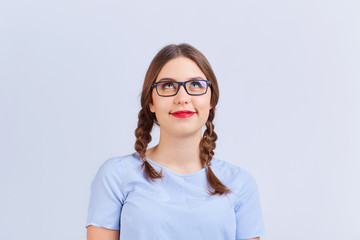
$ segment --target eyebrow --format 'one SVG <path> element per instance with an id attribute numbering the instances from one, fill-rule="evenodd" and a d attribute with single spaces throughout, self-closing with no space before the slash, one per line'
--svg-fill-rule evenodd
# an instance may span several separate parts
<path id="1" fill-rule="evenodd" d="M 175 79 L 171 78 L 162 78 L 157 82 L 166 81 L 172 81 L 177 82 Z M 206 80 L 202 77 L 192 77 L 194 78 L 190 78 L 186 81 L 193 80 Z"/>

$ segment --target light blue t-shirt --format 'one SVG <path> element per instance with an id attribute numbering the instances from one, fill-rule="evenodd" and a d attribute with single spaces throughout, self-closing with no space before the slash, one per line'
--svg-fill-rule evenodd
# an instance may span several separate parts
<path id="1" fill-rule="evenodd" d="M 264 234 L 264 228 L 257 186 L 253 177 L 244 169 L 213 157 L 211 163 L 211 168 L 219 180 L 233 192 L 222 196 L 217 195 L 212 196 L 207 193 L 208 188 L 205 168 L 191 174 L 179 174 L 154 162 L 147 157 L 147 161 L 158 171 L 163 170 L 163 179 L 159 179 L 154 182 L 148 179 L 137 152 L 129 155 L 107 159 L 100 168 L 91 185 L 91 194 L 88 213 L 87 226 L 92 225 L 120 231 L 120 240 L 186 240 L 201 239 L 212 240 L 225 240 L 244 239 L 258 237 Z"/>

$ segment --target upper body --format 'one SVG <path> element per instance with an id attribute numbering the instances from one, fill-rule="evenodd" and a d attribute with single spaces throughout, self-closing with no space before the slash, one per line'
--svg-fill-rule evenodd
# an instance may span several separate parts
<path id="1" fill-rule="evenodd" d="M 146 74 L 141 95 L 141 106 L 137 128 L 135 132 L 136 139 L 135 146 L 136 154 L 109 160 L 102 166 L 93 182 L 89 209 L 88 228 L 88 240 L 143 239 L 172 239 L 176 240 L 189 239 L 246 239 L 257 238 L 263 234 L 263 226 L 256 184 L 252 177 L 244 170 L 214 158 L 217 136 L 214 130 L 215 107 L 220 96 L 216 78 L 208 61 L 200 51 L 188 44 L 165 46 L 153 59 Z M 160 127 L 160 141 L 155 147 L 148 149 L 148 145 L 151 141 L 151 131 L 154 123 Z M 203 126 L 207 127 L 203 133 Z"/>
<path id="2" fill-rule="evenodd" d="M 260 236 L 264 233 L 264 229 L 257 188 L 255 181 L 251 175 L 243 169 L 213 157 L 212 168 L 217 177 L 233 191 L 226 195 L 209 195 L 207 191 L 206 168 L 187 174 L 177 173 L 168 168 L 154 162 L 148 158 L 149 163 L 157 170 L 162 170 L 163 178 L 153 182 L 144 177 L 145 173 L 141 166 L 142 162 L 137 153 L 109 159 L 100 168 L 91 186 L 91 197 L 87 225 L 95 226 L 113 230 L 120 230 L 122 240 L 139 239 L 168 239 L 179 240 L 194 239 L 221 240 L 248 239 Z"/>

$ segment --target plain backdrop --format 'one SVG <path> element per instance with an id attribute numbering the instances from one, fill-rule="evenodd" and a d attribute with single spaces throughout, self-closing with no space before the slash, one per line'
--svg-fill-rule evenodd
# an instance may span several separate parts
<path id="1" fill-rule="evenodd" d="M 215 129 L 219 137 L 216 150 L 216 157 L 247 169 L 256 179 L 259 187 L 266 230 L 263 240 L 345 239 L 360 240 L 360 173 L 360 13 L 360 2 L 356 0 L 332 0 L 172 1 L 73 0 L 69 1 L 5 0 L 0 3 L 0 239 L 13 240 L 86 239 L 85 227 L 91 182 L 99 167 L 106 159 L 134 152 L 134 135 L 140 103 L 139 95 L 146 70 L 155 54 L 167 44 L 187 42 L 196 47 L 206 55 L 217 76 L 220 88 L 220 97 L 215 120 Z M 158 139 L 159 129 L 155 128 L 153 146 Z"/>

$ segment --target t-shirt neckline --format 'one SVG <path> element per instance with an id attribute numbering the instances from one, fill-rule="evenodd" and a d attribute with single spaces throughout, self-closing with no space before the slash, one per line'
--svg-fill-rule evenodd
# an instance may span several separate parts
<path id="1" fill-rule="evenodd" d="M 182 177 L 186 177 L 195 175 L 200 174 L 205 171 L 206 171 L 206 168 L 202 168 L 202 169 L 192 173 L 187 174 L 183 174 L 177 173 L 172 170 L 171 169 L 164 166 L 153 161 L 146 155 L 145 156 L 147 161 L 152 164 L 164 169 L 170 173 L 177 176 Z"/>

